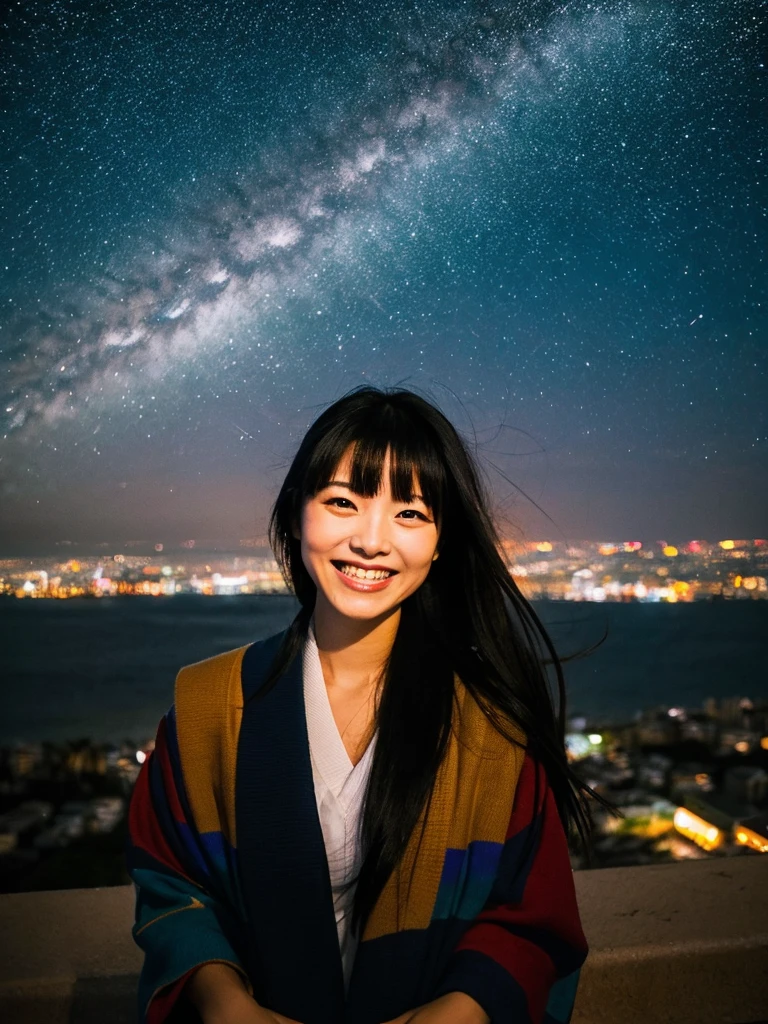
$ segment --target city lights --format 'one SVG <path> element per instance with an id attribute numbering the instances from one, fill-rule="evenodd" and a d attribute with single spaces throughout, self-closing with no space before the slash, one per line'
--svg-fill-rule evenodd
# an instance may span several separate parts
<path id="1" fill-rule="evenodd" d="M 723 843 L 725 837 L 722 831 L 702 818 L 684 808 L 679 807 L 674 814 L 674 826 L 679 832 L 707 851 L 714 850 Z"/>
<path id="2" fill-rule="evenodd" d="M 760 541 L 741 541 L 658 543 L 665 563 L 652 568 L 654 552 L 640 541 L 563 543 L 544 540 L 521 544 L 502 542 L 502 552 L 510 572 L 527 598 L 602 603 L 611 602 L 676 603 L 718 599 L 747 600 L 768 600 L 768 545 Z M 263 538 L 238 542 L 249 554 L 220 555 L 215 564 L 190 556 L 190 542 L 185 542 L 184 562 L 162 564 L 150 546 L 144 555 L 115 553 L 106 558 L 86 557 L 59 562 L 50 561 L 31 570 L 29 562 L 15 559 L 0 560 L 0 594 L 26 598 L 106 597 L 132 595 L 162 597 L 191 592 L 207 596 L 288 592 L 286 584 Z"/>

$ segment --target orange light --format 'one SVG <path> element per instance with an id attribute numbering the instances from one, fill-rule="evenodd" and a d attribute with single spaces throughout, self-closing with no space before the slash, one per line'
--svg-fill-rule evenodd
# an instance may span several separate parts
<path id="1" fill-rule="evenodd" d="M 682 807 L 678 807 L 674 815 L 673 822 L 676 829 L 688 838 L 707 851 L 712 850 L 721 845 L 724 839 L 724 833 L 715 826 L 697 815 Z"/>
<path id="2" fill-rule="evenodd" d="M 553 551 L 553 546 L 550 542 L 544 541 L 537 543 L 536 547 L 537 551 L 544 553 Z"/>
<path id="3" fill-rule="evenodd" d="M 768 736 L 763 736 L 760 741 L 760 745 L 763 750 L 768 750 Z"/>
<path id="4" fill-rule="evenodd" d="M 743 826 L 739 826 L 734 833 L 735 840 L 739 843 L 761 852 L 768 852 L 768 841 L 763 837 L 754 831 Z"/>

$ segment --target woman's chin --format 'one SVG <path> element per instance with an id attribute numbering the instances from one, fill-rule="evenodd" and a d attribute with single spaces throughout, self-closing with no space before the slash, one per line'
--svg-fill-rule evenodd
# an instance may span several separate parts
<path id="1" fill-rule="evenodd" d="M 401 600 L 395 600 L 388 594 L 347 591 L 346 593 L 318 594 L 318 598 L 325 606 L 326 614 L 335 615 L 355 621 L 380 620 L 399 610 Z"/>

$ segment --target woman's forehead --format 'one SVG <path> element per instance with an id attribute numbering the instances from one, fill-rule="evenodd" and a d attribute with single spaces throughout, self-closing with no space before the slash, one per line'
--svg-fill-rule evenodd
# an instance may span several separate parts
<path id="1" fill-rule="evenodd" d="M 385 451 L 381 460 L 379 485 L 380 489 L 388 489 L 391 485 L 391 478 L 393 467 L 400 476 L 400 472 L 410 473 L 411 484 L 414 493 L 419 493 L 419 475 L 415 466 L 406 467 L 398 464 L 396 454 L 393 465 L 392 448 L 388 447 Z M 354 477 L 359 474 L 354 473 L 355 464 L 359 465 L 366 458 L 355 443 L 351 443 L 347 448 L 331 474 L 330 479 L 335 482 L 352 483 Z"/>

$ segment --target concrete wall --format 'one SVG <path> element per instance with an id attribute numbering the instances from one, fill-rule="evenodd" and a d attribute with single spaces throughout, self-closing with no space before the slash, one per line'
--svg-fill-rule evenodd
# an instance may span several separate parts
<path id="1" fill-rule="evenodd" d="M 577 872 L 576 880 L 583 922 L 592 949 L 583 973 L 572 1024 L 768 1024 L 768 858 L 756 855 L 665 865 Z M 132 1024 L 136 1021 L 134 991 L 142 957 L 130 938 L 133 909 L 132 887 L 0 895 L 0 1019 L 6 1024 Z"/>

